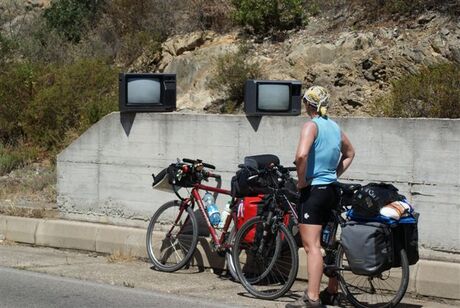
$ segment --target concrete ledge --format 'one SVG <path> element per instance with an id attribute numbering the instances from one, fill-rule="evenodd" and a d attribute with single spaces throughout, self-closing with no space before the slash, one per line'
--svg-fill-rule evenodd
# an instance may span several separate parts
<path id="1" fill-rule="evenodd" d="M 117 251 L 121 253 L 141 257 L 147 257 L 145 241 L 146 235 L 146 230 L 144 229 L 106 225 L 99 225 L 97 227 L 97 233 L 95 239 L 95 251 L 105 253 L 112 253 Z"/>
<path id="2" fill-rule="evenodd" d="M 116 251 L 138 257 L 146 257 L 145 239 L 146 229 L 115 226 L 91 223 L 61 220 L 48 220 L 6 216 L 0 215 L 0 238 L 4 237 L 5 239 L 18 242 L 52 247 L 76 249 L 106 253 L 112 253 Z M 460 262 L 447 262 L 428 260 L 421 260 L 410 268 L 410 281 L 408 291 L 418 295 L 439 297 L 460 300 Z M 216 268 L 225 268 L 225 258 L 219 257 L 212 251 L 210 241 L 205 238 L 200 238 L 197 250 L 192 260 L 192 265 Z M 307 280 L 306 259 L 304 250 L 299 248 L 299 269 L 298 278 Z"/>
<path id="3" fill-rule="evenodd" d="M 42 220 L 38 219 L 6 216 L 5 222 L 6 230 L 1 231 L 4 235 L 7 240 L 18 242 L 31 244 L 35 244 L 35 237 L 37 228 L 39 224 Z"/>
<path id="4" fill-rule="evenodd" d="M 37 245 L 85 250 L 92 251 L 96 251 L 96 243 L 97 225 L 89 223 L 59 220 L 43 220 L 38 225 L 35 235 L 35 244 Z"/>
<path id="5" fill-rule="evenodd" d="M 456 263 L 451 263 L 436 261 L 420 260 L 417 265 L 419 266 L 416 278 L 416 293 L 428 296 L 440 297 L 454 299 L 460 299 L 460 264 Z"/>

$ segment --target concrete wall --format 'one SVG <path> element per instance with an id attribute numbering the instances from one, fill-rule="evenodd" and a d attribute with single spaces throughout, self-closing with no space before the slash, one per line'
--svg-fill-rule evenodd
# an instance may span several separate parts
<path id="1" fill-rule="evenodd" d="M 223 175 L 223 187 L 229 187 L 229 180 L 246 155 L 269 153 L 277 154 L 284 165 L 291 165 L 304 117 L 264 117 L 259 120 L 242 116 L 186 114 L 171 113 L 163 114 L 140 114 L 129 116 L 112 113 L 93 126 L 59 155 L 57 163 L 58 177 L 58 204 L 64 216 L 92 221 L 144 225 L 146 221 L 161 204 L 172 199 L 175 195 L 151 190 L 151 173 L 156 173 L 178 158 L 200 158 L 217 166 L 217 171 Z M 460 252 L 460 231 L 458 220 L 460 213 L 460 120 L 357 118 L 340 118 L 336 120 L 348 134 L 355 147 L 357 155 L 351 167 L 344 176 L 345 180 L 360 182 L 383 181 L 394 183 L 410 200 L 421 214 L 419 228 L 421 245 L 428 248 Z M 217 202 L 222 206 L 228 199 L 220 197 Z"/>

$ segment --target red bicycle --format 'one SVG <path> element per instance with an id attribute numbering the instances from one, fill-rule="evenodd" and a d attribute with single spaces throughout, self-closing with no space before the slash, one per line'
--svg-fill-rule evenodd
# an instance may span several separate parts
<path id="1" fill-rule="evenodd" d="M 184 159 L 180 162 L 172 164 L 154 177 L 154 188 L 159 186 L 172 188 L 178 199 L 170 201 L 164 204 L 155 212 L 150 221 L 147 232 L 146 241 L 148 256 L 155 269 L 162 271 L 171 272 L 177 271 L 189 263 L 195 251 L 200 234 L 195 209 L 198 208 L 212 238 L 212 245 L 215 251 L 226 256 L 228 268 L 233 277 L 237 278 L 231 255 L 232 241 L 234 237 L 237 217 L 234 207 L 240 200 L 232 197 L 230 205 L 231 213 L 225 220 L 222 228 L 212 225 L 200 194 L 200 190 L 231 196 L 231 191 L 219 187 L 221 183 L 221 176 L 210 171 L 209 169 L 216 169 L 213 165 L 205 163 L 200 160 Z M 217 182 L 217 187 L 203 185 L 201 181 L 206 181 L 210 178 L 215 178 Z M 179 188 L 185 188 L 189 191 L 187 197 L 182 197 L 179 193 Z"/>

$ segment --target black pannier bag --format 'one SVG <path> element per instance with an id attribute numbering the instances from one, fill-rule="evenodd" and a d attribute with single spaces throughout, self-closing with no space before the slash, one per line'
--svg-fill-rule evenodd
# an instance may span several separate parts
<path id="1" fill-rule="evenodd" d="M 398 225 L 392 228 L 394 257 L 393 263 L 393 267 L 401 267 L 400 252 L 401 249 L 405 249 L 408 259 L 409 265 L 413 265 L 417 263 L 419 259 L 418 240 L 418 213 L 414 213 L 412 217 L 403 218 L 399 221 Z"/>
<path id="2" fill-rule="evenodd" d="M 197 182 L 196 179 L 193 179 L 193 175 L 192 173 L 186 174 L 182 174 L 181 171 L 181 167 L 179 164 L 173 163 L 166 170 L 168 177 L 169 184 L 174 185 L 180 187 L 193 187 L 193 185 Z"/>
<path id="3" fill-rule="evenodd" d="M 341 239 L 341 243 L 344 249 L 347 260 L 352 272 L 357 275 L 374 276 L 379 274 L 391 268 L 393 260 L 392 241 L 391 231 L 389 226 L 385 224 L 377 222 L 364 222 L 348 221 L 342 228 Z"/>
<path id="4" fill-rule="evenodd" d="M 231 179 L 231 193 L 233 197 L 238 197 L 238 198 L 250 196 L 256 196 L 260 194 L 267 194 L 271 192 L 267 184 L 267 180 L 263 176 L 258 176 L 252 179 L 251 177 L 258 174 L 261 170 L 266 168 L 272 164 L 279 165 L 279 158 L 274 155 L 267 154 L 265 155 L 258 155 L 245 157 L 243 166 L 237 171 L 235 176 Z"/>
<path id="5" fill-rule="evenodd" d="M 251 181 L 249 179 L 251 176 L 256 175 L 256 172 L 246 167 L 244 167 L 239 169 L 236 173 L 236 175 L 232 177 L 231 182 L 231 192 L 232 196 L 238 198 L 252 196 L 257 196 L 259 193 L 254 189 L 255 183 L 250 183 Z"/>
<path id="6" fill-rule="evenodd" d="M 357 190 L 353 196 L 352 200 L 352 204 L 353 212 L 356 216 L 366 218 L 378 216 L 381 208 L 386 205 L 392 202 L 397 201 L 402 201 L 405 197 L 399 194 L 398 193 L 398 189 L 394 186 L 390 184 L 380 183 L 370 183 Z"/>

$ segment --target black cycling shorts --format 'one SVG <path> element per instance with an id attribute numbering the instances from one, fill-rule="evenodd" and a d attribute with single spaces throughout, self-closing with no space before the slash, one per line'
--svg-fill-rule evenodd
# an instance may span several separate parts
<path id="1" fill-rule="evenodd" d="M 322 225 L 328 222 L 331 214 L 331 210 L 337 205 L 338 197 L 335 188 L 330 184 L 326 185 L 314 185 L 306 187 L 300 190 L 301 195 L 298 210 L 298 219 L 300 224 Z"/>

